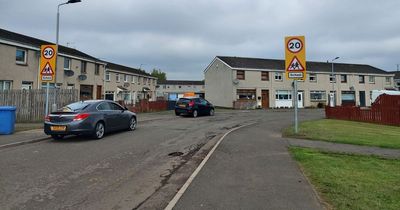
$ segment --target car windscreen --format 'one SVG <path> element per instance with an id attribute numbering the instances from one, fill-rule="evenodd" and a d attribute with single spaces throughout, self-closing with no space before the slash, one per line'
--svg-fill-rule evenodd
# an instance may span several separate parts
<path id="1" fill-rule="evenodd" d="M 79 102 L 75 102 L 77 103 L 73 103 L 66 106 L 62 108 L 61 107 L 61 111 L 68 112 L 75 112 L 83 110 L 87 108 L 90 104 L 91 103 Z"/>

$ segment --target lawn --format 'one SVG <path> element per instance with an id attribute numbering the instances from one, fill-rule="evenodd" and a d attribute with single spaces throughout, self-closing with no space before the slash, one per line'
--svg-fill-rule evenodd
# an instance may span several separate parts
<path id="1" fill-rule="evenodd" d="M 297 135 L 294 134 L 293 127 L 288 128 L 284 130 L 283 135 L 286 137 L 302 138 L 314 140 L 320 140 L 333 142 L 351 144 L 392 148 L 400 149 L 400 127 L 358 122 L 338 120 L 324 119 L 320 120 L 310 121 L 303 122 L 299 124 L 299 131 Z"/>
<path id="2" fill-rule="evenodd" d="M 336 209 L 383 209 L 387 210 L 392 209 L 400 209 L 400 160 L 392 160 L 369 156 L 350 155 L 321 152 L 315 150 L 293 147 L 290 150 L 294 158 L 299 162 L 305 173 L 317 190 L 322 198 Z"/>

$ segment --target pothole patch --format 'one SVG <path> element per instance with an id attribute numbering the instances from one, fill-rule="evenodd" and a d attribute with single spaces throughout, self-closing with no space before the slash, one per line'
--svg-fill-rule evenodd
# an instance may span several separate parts
<path id="1" fill-rule="evenodd" d="M 173 153 L 169 153 L 168 156 L 174 157 L 181 156 L 185 153 L 179 152 L 171 152 Z"/>

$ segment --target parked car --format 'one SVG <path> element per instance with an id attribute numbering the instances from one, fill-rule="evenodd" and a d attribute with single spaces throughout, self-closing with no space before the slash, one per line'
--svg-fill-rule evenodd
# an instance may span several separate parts
<path id="1" fill-rule="evenodd" d="M 70 104 L 62 108 L 56 112 L 53 112 L 46 116 L 44 124 L 44 131 L 47 135 L 51 135 L 53 139 L 61 139 L 66 135 L 90 135 L 97 139 L 102 139 L 105 133 L 118 130 L 135 130 L 137 125 L 137 119 L 136 114 L 128 110 L 115 102 L 107 100 L 90 100 L 86 101 L 82 101 Z"/>
<path id="2" fill-rule="evenodd" d="M 206 100 L 202 98 L 196 98 L 198 97 L 194 98 L 181 98 L 176 102 L 175 109 L 175 113 L 177 116 L 182 115 L 190 115 L 194 117 L 196 117 L 200 115 L 208 115 L 213 116 L 215 111 L 214 107 L 211 103 Z"/>

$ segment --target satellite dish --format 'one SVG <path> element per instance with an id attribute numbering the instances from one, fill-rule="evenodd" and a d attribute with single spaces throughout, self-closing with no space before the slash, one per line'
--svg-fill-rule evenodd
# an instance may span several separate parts
<path id="1" fill-rule="evenodd" d="M 85 75 L 79 75 L 78 78 L 80 80 L 86 80 L 87 78 L 87 76 Z"/>
<path id="2" fill-rule="evenodd" d="M 123 86 L 127 88 L 128 87 L 131 85 L 128 83 L 124 83 L 124 85 Z"/>
<path id="3" fill-rule="evenodd" d="M 74 75 L 74 71 L 70 70 L 65 70 L 64 72 L 66 76 L 70 77 Z"/>
<path id="4" fill-rule="evenodd" d="M 238 79 L 234 79 L 233 82 L 233 84 L 237 85 L 238 83 L 239 85 L 239 80 Z"/>

